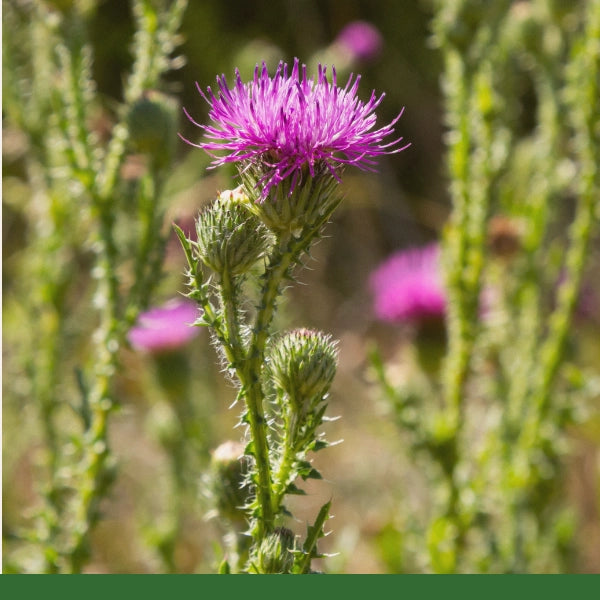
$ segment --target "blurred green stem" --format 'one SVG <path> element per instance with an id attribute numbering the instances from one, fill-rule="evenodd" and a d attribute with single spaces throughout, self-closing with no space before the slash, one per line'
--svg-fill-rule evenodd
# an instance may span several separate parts
<path id="1" fill-rule="evenodd" d="M 575 135 L 575 152 L 580 169 L 576 190 L 578 197 L 575 217 L 569 231 L 569 243 L 558 287 L 556 307 L 550 316 L 548 323 L 548 331 L 538 350 L 538 366 L 534 374 L 532 396 L 528 408 L 529 417 L 520 437 L 520 445 L 525 449 L 535 444 L 542 424 L 550 408 L 552 386 L 556 377 L 563 356 L 565 343 L 570 327 L 578 296 L 591 236 L 599 221 L 598 211 L 600 192 L 600 136 L 598 132 L 598 116 L 600 112 L 600 49 L 598 43 L 600 36 L 600 0 L 589 2 L 585 31 L 575 49 L 567 75 L 570 86 L 569 94 L 571 120 Z"/>
<path id="2" fill-rule="evenodd" d="M 448 346 L 442 372 L 444 411 L 436 425 L 434 444 L 438 449 L 435 454 L 442 468 L 447 485 L 447 499 L 444 510 L 445 526 L 443 521 L 434 521 L 439 529 L 447 532 L 452 550 L 438 554 L 438 548 L 430 546 L 432 562 L 442 570 L 452 572 L 457 569 L 468 523 L 461 513 L 460 501 L 461 493 L 455 471 L 462 454 L 459 446 L 464 418 L 465 390 L 469 377 L 475 343 L 478 338 L 481 283 L 486 251 L 485 240 L 493 179 L 497 168 L 492 159 L 496 105 L 494 87 L 495 57 L 493 52 L 500 29 L 511 3 L 505 0 L 490 8 L 487 21 L 474 28 L 469 40 L 462 40 L 455 47 L 457 20 L 462 18 L 461 11 L 471 11 L 469 2 L 459 2 L 449 5 L 440 2 L 436 24 L 440 29 L 445 61 L 443 87 L 446 105 L 446 119 L 449 126 L 447 160 L 451 183 L 452 213 L 444 235 L 442 259 L 446 278 Z"/>
<path id="3" fill-rule="evenodd" d="M 110 482 L 108 437 L 107 433 L 108 417 L 115 404 L 112 388 L 119 363 L 119 351 L 128 329 L 147 300 L 153 286 L 157 282 L 164 241 L 159 234 L 162 215 L 157 208 L 163 175 L 156 169 L 141 182 L 140 201 L 140 217 L 142 224 L 142 233 L 134 267 L 134 283 L 128 294 L 128 306 L 124 307 L 117 274 L 121 256 L 114 239 L 118 201 L 115 196 L 125 155 L 129 132 L 124 118 L 115 126 L 98 177 L 87 181 L 92 199 L 92 210 L 98 221 L 98 241 L 96 245 L 96 271 L 98 278 L 97 304 L 100 309 L 100 324 L 96 334 L 96 352 L 93 369 L 93 383 L 87 399 L 91 415 L 89 426 L 83 435 L 83 453 L 77 485 L 78 492 L 73 501 L 73 523 L 69 528 L 71 534 L 67 551 L 70 573 L 80 572 L 86 558 L 90 532 L 97 518 L 98 505 L 103 497 Z M 139 99 L 144 91 L 156 85 L 162 73 L 169 68 L 168 57 L 174 46 L 173 37 L 179 25 L 186 2 L 176 1 L 164 15 L 155 3 L 148 0 L 135 0 L 134 8 L 137 24 L 134 65 L 124 93 L 126 102 L 131 103 Z M 83 134 L 87 125 L 84 121 L 86 111 L 80 106 L 71 116 L 78 119 L 79 129 L 74 125 L 77 140 L 85 145 L 90 138 Z M 91 150 L 79 154 L 91 158 Z"/>
<path id="4" fill-rule="evenodd" d="M 560 364 L 566 339 L 577 300 L 593 228 L 599 222 L 600 178 L 600 134 L 598 127 L 600 110 L 600 0 L 591 0 L 588 7 L 584 37 L 576 51 L 571 67 L 572 75 L 571 119 L 575 134 L 575 152 L 581 168 L 578 177 L 577 191 L 579 195 L 576 212 L 569 234 L 569 246 L 565 259 L 564 272 L 558 288 L 557 305 L 549 320 L 549 332 L 540 350 L 540 363 L 535 400 L 535 410 L 541 419 L 547 412 L 550 390 Z"/>
<path id="5" fill-rule="evenodd" d="M 118 367 L 118 354 L 123 338 L 122 329 L 119 318 L 119 295 L 116 271 L 118 253 L 113 238 L 114 217 L 111 206 L 106 202 L 98 206 L 98 217 L 100 222 L 99 241 L 97 246 L 99 286 L 98 293 L 98 301 L 102 309 L 100 326 L 96 334 L 96 353 L 93 372 L 94 382 L 87 399 L 91 415 L 91 419 L 88 430 L 83 433 L 84 444 L 78 483 L 78 493 L 75 497 L 73 510 L 74 522 L 71 526 L 71 537 L 68 550 L 69 568 L 70 573 L 79 573 L 87 556 L 87 545 L 90 531 L 97 517 L 97 508 L 108 484 L 106 468 L 109 455 L 107 432 L 108 417 L 114 405 L 112 394 L 112 383 Z"/>

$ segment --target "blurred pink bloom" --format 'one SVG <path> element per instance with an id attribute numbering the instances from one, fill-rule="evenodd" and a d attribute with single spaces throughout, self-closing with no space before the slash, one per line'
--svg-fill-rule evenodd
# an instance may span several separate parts
<path id="1" fill-rule="evenodd" d="M 354 21 L 344 27 L 335 40 L 337 44 L 342 45 L 350 55 L 351 61 L 367 61 L 372 59 L 378 55 L 382 48 L 383 44 L 383 39 L 378 29 L 370 23 L 363 21 Z"/>
<path id="2" fill-rule="evenodd" d="M 380 320 L 395 322 L 416 322 L 436 318 L 441 318 L 445 315 L 446 303 L 446 296 L 443 286 L 440 266 L 439 245 L 435 243 L 427 246 L 396 252 L 384 261 L 371 276 L 370 285 L 374 295 L 374 312 Z"/>
<path id="3" fill-rule="evenodd" d="M 191 325 L 198 316 L 196 304 L 190 301 L 182 299 L 176 299 L 168 302 L 162 306 L 150 309 L 139 316 L 137 323 L 129 332 L 128 337 L 130 344 L 136 349 L 154 353 L 172 350 L 182 346 L 198 334 L 198 328 Z"/>

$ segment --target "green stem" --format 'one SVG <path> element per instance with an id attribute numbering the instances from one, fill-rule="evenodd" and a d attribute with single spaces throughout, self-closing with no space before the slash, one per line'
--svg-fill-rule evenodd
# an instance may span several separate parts
<path id="1" fill-rule="evenodd" d="M 308 534 L 303 546 L 303 554 L 300 559 L 297 566 L 295 566 L 294 571 L 303 574 L 310 572 L 311 561 L 314 556 L 318 540 L 324 535 L 323 528 L 325 523 L 329 518 L 329 511 L 331 504 L 331 500 L 322 506 L 313 525 L 309 529 Z"/>
<path id="2" fill-rule="evenodd" d="M 459 416 L 461 402 L 469 364 L 469 336 L 470 326 L 462 290 L 467 243 L 464 225 L 468 218 L 467 212 L 469 203 L 468 190 L 470 142 L 468 112 L 469 83 L 470 79 L 458 54 L 448 51 L 446 67 L 449 113 L 448 120 L 455 130 L 448 152 L 449 156 L 448 161 L 452 181 L 451 188 L 453 203 L 451 222 L 445 238 L 447 290 L 448 296 L 448 350 L 443 372 L 443 385 L 451 431 L 455 430 L 460 421 Z"/>
<path id="3" fill-rule="evenodd" d="M 507 341 L 507 369 L 510 383 L 504 421 L 504 428 L 510 445 L 522 427 L 529 406 L 528 396 L 531 392 L 532 374 L 539 363 L 539 349 L 541 336 L 540 285 L 539 276 L 546 258 L 546 250 L 543 244 L 552 210 L 552 200 L 557 191 L 556 170 L 556 158 L 561 152 L 561 108 L 555 91 L 559 84 L 556 74 L 544 60 L 540 60 L 535 79 L 539 100 L 537 115 L 539 144 L 535 163 L 537 172 L 531 174 L 532 182 L 527 201 L 528 225 L 523 241 L 524 251 L 524 267 L 518 274 L 519 283 L 515 296 L 520 313 L 512 319 L 516 326 L 507 336 L 520 339 L 516 349 L 511 341 Z"/>
<path id="4" fill-rule="evenodd" d="M 67 552 L 70 572 L 80 572 L 86 556 L 86 549 L 91 529 L 97 517 L 97 506 L 108 484 L 107 466 L 109 455 L 107 432 L 108 417 L 114 405 L 111 388 L 118 365 L 118 351 L 124 339 L 126 328 L 121 325 L 120 296 L 117 277 L 118 250 L 114 238 L 115 209 L 114 192 L 119 180 L 119 174 L 125 155 L 129 132 L 124 119 L 115 126 L 99 175 L 90 184 L 93 208 L 99 217 L 100 240 L 97 264 L 100 272 L 99 293 L 103 307 L 94 372 L 94 383 L 88 399 L 91 413 L 90 428 L 84 433 L 84 444 L 78 493 L 74 500 L 72 534 Z M 138 99 L 144 90 L 154 86 L 163 71 L 169 69 L 165 54 L 173 48 L 172 40 L 166 44 L 158 41 L 155 7 L 146 2 L 136 2 L 138 20 L 137 40 L 145 43 L 137 44 L 134 67 L 125 92 L 125 100 L 130 103 Z M 141 264 L 155 246 L 151 239 L 151 232 L 157 228 L 157 211 L 156 206 L 157 180 L 152 178 L 152 193 L 148 194 L 151 204 L 145 215 L 147 220 L 144 237 L 136 266 L 136 276 L 141 277 Z M 126 317 L 130 323 L 135 317 L 140 304 L 140 292 L 149 292 L 146 277 L 142 277 L 142 284 L 137 280 L 129 299 L 135 306 L 133 311 L 129 305 Z M 168 38 L 172 37 L 182 15 L 185 2 L 176 2 L 170 16 Z"/>
<path id="5" fill-rule="evenodd" d="M 450 222 L 445 234 L 443 258 L 447 284 L 447 315 L 448 347 L 442 373 L 443 394 L 445 402 L 443 418 L 443 432 L 436 432 L 438 450 L 436 456 L 442 468 L 449 495 L 442 515 L 456 526 L 456 535 L 453 539 L 452 572 L 456 569 L 465 540 L 467 522 L 461 512 L 460 501 L 461 493 L 455 473 L 461 450 L 459 446 L 464 420 L 465 390 L 469 378 L 474 349 L 480 331 L 477 325 L 485 254 L 485 236 L 492 184 L 496 166 L 492 161 L 494 114 L 494 59 L 490 51 L 510 3 L 504 1 L 494 9 L 496 18 L 492 26 L 480 26 L 474 36 L 469 53 L 450 46 L 445 47 L 445 86 L 448 124 L 452 131 L 449 137 L 448 160 L 453 208 Z M 478 58 L 476 69 L 469 61 L 476 54 Z"/>
<path id="6" fill-rule="evenodd" d="M 267 435 L 267 426 L 264 414 L 264 395 L 261 378 L 262 367 L 264 363 L 265 347 L 279 294 L 282 281 L 289 276 L 292 269 L 297 263 L 302 253 L 306 251 L 323 226 L 330 217 L 337 204 L 333 204 L 315 223 L 306 227 L 297 238 L 289 233 L 281 234 L 277 245 L 274 249 L 269 261 L 269 265 L 265 273 L 262 294 L 242 375 L 243 387 L 254 448 L 257 470 L 257 499 L 261 509 L 261 517 L 257 524 L 257 534 L 259 538 L 273 529 L 275 516 L 271 474 L 271 468 Z"/>
<path id="7" fill-rule="evenodd" d="M 101 274 L 99 289 L 104 307 L 101 327 L 99 331 L 94 371 L 94 384 L 89 394 L 88 400 L 91 416 L 89 429 L 84 433 L 84 442 L 78 493 L 74 499 L 72 534 L 68 549 L 69 569 L 71 573 L 79 573 L 86 558 L 86 548 L 92 527 L 97 517 L 97 505 L 102 497 L 108 482 L 106 469 L 109 453 L 107 434 L 108 417 L 114 405 L 111 393 L 113 379 L 118 367 L 118 351 L 122 341 L 123 332 L 119 320 L 119 298 L 116 265 L 117 252 L 113 237 L 113 216 L 109 210 L 102 210 L 99 215 L 100 221 L 100 252 L 98 260 Z"/>
<path id="8" fill-rule="evenodd" d="M 103 362 L 97 366 L 105 372 L 97 378 L 89 399 L 92 416 L 91 428 L 85 435 L 85 448 L 82 463 L 83 470 L 79 484 L 73 518 L 72 536 L 68 553 L 69 563 L 69 573 L 80 573 L 87 556 L 87 546 L 91 529 L 97 517 L 97 508 L 102 495 L 106 474 L 106 465 L 109 452 L 107 441 L 107 425 L 109 413 L 113 406 L 113 402 L 110 395 L 110 389 L 112 381 L 112 371 L 116 366 L 116 356 L 108 350 Z"/>
<path id="9" fill-rule="evenodd" d="M 274 478 L 273 493 L 273 510 L 276 515 L 281 511 L 281 504 L 285 495 L 288 485 L 288 481 L 299 449 L 296 442 L 298 430 L 299 420 L 289 409 L 284 417 L 284 424 L 285 438 L 283 444 L 283 451 L 278 470 Z"/>
<path id="10" fill-rule="evenodd" d="M 60 343 L 62 336 L 63 316 L 50 307 L 44 316 L 40 330 L 40 345 L 41 363 L 36 366 L 34 382 L 36 387 L 34 392 L 39 402 L 47 450 L 48 470 L 47 488 L 44 494 L 46 502 L 44 509 L 44 518 L 48 532 L 44 546 L 44 573 L 56 573 L 58 569 L 57 556 L 55 551 L 56 543 L 56 537 L 60 530 L 59 522 L 61 511 L 59 497 L 60 491 L 57 479 L 60 451 L 59 438 L 55 422 L 55 412 L 58 406 L 56 391 L 60 352 Z"/>
<path id="11" fill-rule="evenodd" d="M 260 517 L 257 523 L 257 536 L 259 540 L 273 529 L 275 514 L 273 510 L 271 467 L 267 435 L 267 425 L 264 413 L 264 394 L 260 375 L 264 362 L 265 346 L 280 290 L 280 284 L 287 275 L 298 256 L 298 251 L 289 234 L 281 237 L 272 255 L 265 276 L 261 301 L 257 315 L 246 361 L 241 373 L 245 400 L 248 411 L 247 415 L 254 447 L 257 475 L 257 498 L 260 509 Z"/>
<path id="12" fill-rule="evenodd" d="M 135 322 L 141 310 L 146 309 L 152 289 L 160 275 L 166 239 L 166 235 L 161 233 L 161 226 L 163 222 L 163 212 L 160 207 L 160 200 L 164 182 L 164 173 L 154 170 L 141 180 L 139 218 L 142 230 L 133 268 L 134 276 L 134 282 L 128 293 L 125 312 L 125 321 L 127 329 Z"/>
<path id="13" fill-rule="evenodd" d="M 238 300 L 240 282 L 233 280 L 229 273 L 225 272 L 220 275 L 219 287 L 223 314 L 224 318 L 224 337 L 223 344 L 227 349 L 227 353 L 232 367 L 236 369 L 238 376 L 244 376 L 244 372 L 241 366 L 246 358 L 246 354 L 241 331 L 239 317 Z M 246 381 L 242 381 L 242 385 L 246 384 Z"/>
<path id="14" fill-rule="evenodd" d="M 549 318 L 548 333 L 539 349 L 539 368 L 535 374 L 531 415 L 521 437 L 522 444 L 526 447 L 534 443 L 542 423 L 550 408 L 551 390 L 563 357 L 565 343 L 576 304 L 591 237 L 598 222 L 597 212 L 600 189 L 600 178 L 598 167 L 600 160 L 600 145 L 597 132 L 600 90 L 599 78 L 600 66 L 600 54 L 597 49 L 597 41 L 600 34 L 600 0 L 590 3 L 587 27 L 581 47 L 576 46 L 577 52 L 570 66 L 571 109 L 576 143 L 575 147 L 581 168 L 578 179 L 579 197 L 575 216 L 569 231 L 569 246 L 566 253 L 563 279 L 558 289 L 557 306 Z"/>

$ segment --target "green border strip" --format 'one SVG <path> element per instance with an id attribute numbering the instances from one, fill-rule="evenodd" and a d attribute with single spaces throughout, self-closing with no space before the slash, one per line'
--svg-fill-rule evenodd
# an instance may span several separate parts
<path id="1" fill-rule="evenodd" d="M 0 595 L 6 599 L 35 597 L 86 600 L 105 599 L 109 597 L 144 598 L 224 598 L 266 598 L 272 595 L 289 600 L 296 598 L 307 599 L 307 593 L 329 598 L 363 597 L 375 600 L 379 598 L 420 598 L 425 597 L 444 598 L 450 596 L 490 600 L 494 598 L 505 600 L 510 593 L 510 599 L 541 597 L 547 600 L 552 597 L 563 599 L 577 593 L 577 598 L 597 597 L 600 586 L 600 577 L 596 575 L 333 575 L 296 577 L 292 579 L 288 576 L 204 575 L 86 575 L 56 576 L 14 575 L 0 578 Z"/>

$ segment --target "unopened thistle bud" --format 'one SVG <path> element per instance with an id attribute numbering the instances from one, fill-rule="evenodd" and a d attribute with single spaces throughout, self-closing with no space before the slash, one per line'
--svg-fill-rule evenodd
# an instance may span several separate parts
<path id="1" fill-rule="evenodd" d="M 246 484 L 247 464 L 244 456 L 244 445 L 238 442 L 228 441 L 219 446 L 213 451 L 211 462 L 211 477 L 212 489 L 215 505 L 220 517 L 240 526 L 245 525 L 245 513 L 243 509 L 250 499 L 250 489 Z"/>
<path id="2" fill-rule="evenodd" d="M 295 537 L 292 531 L 283 527 L 279 527 L 263 539 L 258 549 L 254 563 L 258 573 L 263 574 L 285 574 L 290 573 L 294 563 Z"/>
<path id="3" fill-rule="evenodd" d="M 157 91 L 152 90 L 147 92 L 131 106 L 127 115 L 127 125 L 129 130 L 130 144 L 136 152 L 150 155 L 161 165 L 168 163 L 172 156 L 177 138 L 177 121 L 178 105 L 174 99 Z"/>
<path id="4" fill-rule="evenodd" d="M 248 210 L 244 194 L 237 190 L 223 192 L 211 206 L 201 213 L 196 223 L 198 252 L 201 259 L 208 267 L 220 274 L 240 275 L 248 271 L 267 251 L 272 241 L 271 235 L 263 224 Z"/>
<path id="5" fill-rule="evenodd" d="M 269 369 L 275 387 L 284 391 L 293 401 L 300 402 L 316 399 L 318 402 L 327 393 L 335 375 L 337 364 L 337 352 L 336 343 L 331 341 L 331 337 L 321 332 L 307 329 L 298 329 L 286 333 L 273 344 L 269 353 Z"/>

